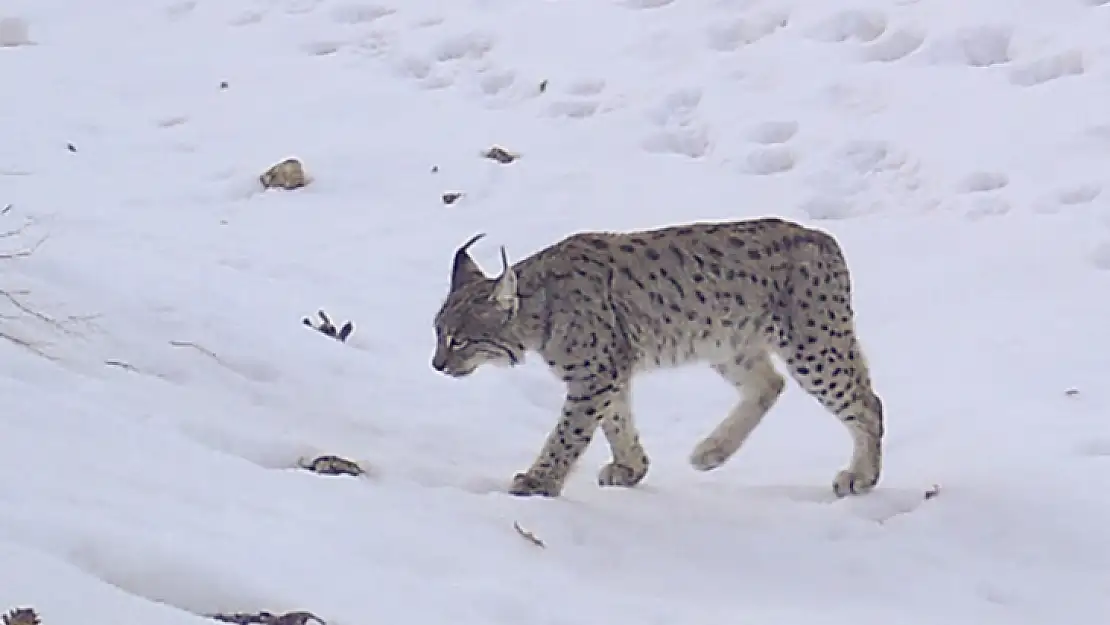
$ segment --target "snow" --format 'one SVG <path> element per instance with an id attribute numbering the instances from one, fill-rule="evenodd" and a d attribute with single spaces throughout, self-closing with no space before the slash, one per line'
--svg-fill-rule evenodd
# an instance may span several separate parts
<path id="1" fill-rule="evenodd" d="M 1110 355 L 1104 335 L 1110 288 L 1110 116 L 1110 5 L 1092 0 L 983 0 L 973 3 L 883 0 L 557 0 L 247 0 L 89 3 L 12 0 L 0 7 L 0 137 L 0 230 L 24 230 L 1 241 L 4 250 L 34 253 L 1 262 L 0 287 L 54 324 L 0 298 L 4 451 L 0 455 L 0 610 L 33 605 L 46 625 L 201 624 L 213 612 L 310 610 L 332 625 L 387 623 L 474 625 L 647 623 L 1093 625 L 1110 613 Z M 736 459 L 706 475 L 690 469 L 686 457 L 736 398 L 709 370 L 690 368 L 644 376 L 633 399 L 653 470 L 636 490 L 599 489 L 593 476 L 608 454 L 599 436 L 560 499 L 518 499 L 504 493 L 512 474 L 528 465 L 557 416 L 562 389 L 539 360 L 454 381 L 431 370 L 432 317 L 444 296 L 453 249 L 477 231 L 490 234 L 473 253 L 493 273 L 501 243 L 516 260 L 576 230 L 644 228 L 685 221 L 778 215 L 826 228 L 840 239 L 853 270 L 860 331 L 887 411 L 886 474 L 873 494 L 835 501 L 829 484 L 851 452 L 845 429 L 793 385 Z M 257 175 L 290 155 L 303 161 L 314 182 L 298 191 L 259 191 Z M 325 453 L 356 460 L 370 471 L 365 477 L 327 477 L 296 469 L 298 460 Z M 356 327 L 346 344 L 330 340 L 299 322 L 320 308 Z M 495 143 L 522 155 L 507 166 L 480 157 Z M 514 522 L 545 541 L 542 549 L 516 535 Z M 448 207 L 440 199 L 449 190 L 465 194 Z"/>

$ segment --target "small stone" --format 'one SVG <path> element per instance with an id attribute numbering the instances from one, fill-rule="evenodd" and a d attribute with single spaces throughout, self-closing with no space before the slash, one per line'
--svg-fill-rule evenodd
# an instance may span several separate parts
<path id="1" fill-rule="evenodd" d="M 516 160 L 520 155 L 512 153 L 498 146 L 493 146 L 483 154 L 484 157 L 498 162 L 502 164 L 509 164 Z"/>
<path id="2" fill-rule="evenodd" d="M 442 200 L 444 204 L 450 205 L 454 203 L 464 195 L 462 192 L 445 192 L 442 196 Z"/>
<path id="3" fill-rule="evenodd" d="M 36 612 L 33 608 L 16 608 L 1 617 L 4 625 L 40 625 L 40 620 Z"/>
<path id="4" fill-rule="evenodd" d="M 272 167 L 260 176 L 259 179 L 264 188 L 280 188 L 288 190 L 292 190 L 303 187 L 311 180 L 305 173 L 301 162 L 294 158 L 288 158 Z"/>
<path id="5" fill-rule="evenodd" d="M 343 475 L 360 476 L 365 474 L 365 471 L 355 462 L 332 455 L 324 455 L 316 458 L 310 462 L 301 462 L 300 466 L 305 469 L 323 475 Z"/>
<path id="6" fill-rule="evenodd" d="M 273 621 L 273 625 L 305 625 L 310 621 L 315 621 L 323 625 L 325 622 L 317 616 L 309 612 L 303 611 L 297 611 L 284 614 L 278 617 Z"/>
<path id="7" fill-rule="evenodd" d="M 230 84 L 226 81 L 221 81 L 219 85 L 220 90 L 228 89 Z"/>

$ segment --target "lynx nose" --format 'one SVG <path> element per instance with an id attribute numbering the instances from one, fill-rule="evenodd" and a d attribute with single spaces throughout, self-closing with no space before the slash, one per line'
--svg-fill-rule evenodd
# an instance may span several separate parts
<path id="1" fill-rule="evenodd" d="M 446 366 L 446 359 L 437 354 L 431 359 L 431 364 L 432 368 L 438 372 L 443 372 Z"/>

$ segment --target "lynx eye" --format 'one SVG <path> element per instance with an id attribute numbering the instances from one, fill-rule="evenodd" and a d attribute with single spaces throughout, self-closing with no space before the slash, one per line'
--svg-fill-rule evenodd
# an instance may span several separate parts
<path id="1" fill-rule="evenodd" d="M 450 347 L 453 349 L 460 349 L 468 344 L 469 341 L 467 339 L 459 337 L 450 337 L 448 342 Z"/>

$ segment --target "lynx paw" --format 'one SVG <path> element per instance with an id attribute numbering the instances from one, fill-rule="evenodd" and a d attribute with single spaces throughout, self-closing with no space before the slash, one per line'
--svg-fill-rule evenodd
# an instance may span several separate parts
<path id="1" fill-rule="evenodd" d="M 717 441 L 711 438 L 707 438 L 698 444 L 691 455 L 689 460 L 691 465 L 696 469 L 700 471 L 709 471 L 717 468 L 724 464 L 731 456 L 732 454 L 723 449 Z"/>
<path id="2" fill-rule="evenodd" d="M 874 488 L 878 481 L 878 476 L 869 476 L 861 472 L 845 470 L 839 472 L 833 482 L 833 491 L 837 497 L 845 497 L 849 495 L 859 495 L 867 493 Z"/>
<path id="3" fill-rule="evenodd" d="M 536 495 L 550 497 L 558 497 L 562 488 L 551 479 L 532 476 L 526 473 L 518 473 L 514 477 L 511 485 L 509 489 L 509 493 L 516 496 L 534 496 Z"/>
<path id="4" fill-rule="evenodd" d="M 598 485 L 604 487 L 610 486 L 621 487 L 631 487 L 635 486 L 643 480 L 647 472 L 646 466 L 639 470 L 627 465 L 612 462 L 602 467 L 598 475 Z"/>

